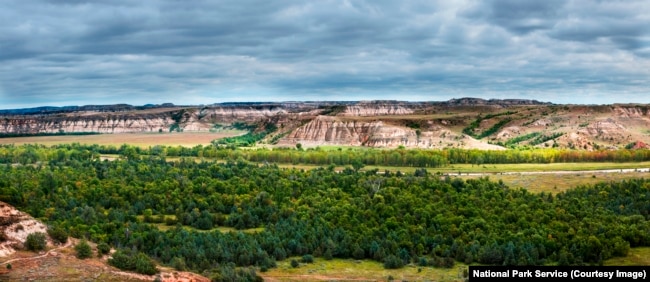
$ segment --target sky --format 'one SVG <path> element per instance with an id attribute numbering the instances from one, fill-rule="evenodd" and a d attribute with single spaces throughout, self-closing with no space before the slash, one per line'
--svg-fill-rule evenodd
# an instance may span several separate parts
<path id="1" fill-rule="evenodd" d="M 0 5 L 0 108 L 126 103 L 136 105 L 170 102 L 185 105 L 240 101 L 371 100 L 438 101 L 464 97 L 530 99 L 558 103 L 591 104 L 626 103 L 650 103 L 650 0 L 555 0 L 533 1 L 509 0 L 342 1 L 260 0 L 212 1 L 153 0 L 149 1 L 115 0 L 1 0 Z"/>

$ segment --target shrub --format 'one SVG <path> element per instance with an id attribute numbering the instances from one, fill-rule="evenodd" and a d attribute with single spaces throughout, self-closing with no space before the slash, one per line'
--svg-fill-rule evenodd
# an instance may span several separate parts
<path id="1" fill-rule="evenodd" d="M 66 230 L 60 227 L 57 226 L 50 228 L 47 230 L 47 234 L 51 237 L 54 242 L 59 244 L 63 244 L 67 243 L 68 238 L 68 234 Z"/>
<path id="2" fill-rule="evenodd" d="M 98 255 L 99 256 L 101 257 L 102 256 L 109 253 L 110 251 L 110 246 L 106 243 L 102 242 L 97 245 Z"/>
<path id="3" fill-rule="evenodd" d="M 159 272 L 152 260 L 148 258 L 144 253 L 138 252 L 135 255 L 133 252 L 121 250 L 117 250 L 113 255 L 112 258 L 108 260 L 108 263 L 113 266 L 122 270 L 133 271 L 137 272 L 142 274 L 151 275 L 155 274 Z"/>
<path id="4" fill-rule="evenodd" d="M 314 257 L 312 255 L 308 254 L 306 255 L 304 255 L 301 260 L 304 263 L 313 263 L 314 261 Z"/>
<path id="5" fill-rule="evenodd" d="M 79 259 L 84 259 L 88 258 L 92 256 L 92 250 L 90 246 L 86 240 L 81 240 L 74 248 L 76 252 L 76 257 Z"/>
<path id="6" fill-rule="evenodd" d="M 295 268 L 299 267 L 299 262 L 297 260 L 293 259 L 291 261 L 291 265 L 294 269 Z"/>
<path id="7" fill-rule="evenodd" d="M 389 269 L 398 269 L 403 267 L 404 266 L 404 262 L 401 259 L 394 255 L 388 255 L 384 260 L 384 268 Z"/>
<path id="8" fill-rule="evenodd" d="M 46 237 L 45 233 L 40 232 L 36 232 L 28 235 L 25 242 L 25 247 L 29 250 L 33 251 L 37 251 L 44 250 L 46 246 Z"/>
<path id="9" fill-rule="evenodd" d="M 187 268 L 184 258 L 178 257 L 174 257 L 172 260 L 172 265 L 174 268 L 175 269 L 179 271 L 185 271 Z"/>

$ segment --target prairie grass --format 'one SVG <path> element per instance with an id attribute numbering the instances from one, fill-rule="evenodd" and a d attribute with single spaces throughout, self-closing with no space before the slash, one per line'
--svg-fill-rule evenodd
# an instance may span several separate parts
<path id="1" fill-rule="evenodd" d="M 197 145 L 209 145 L 211 141 L 220 138 L 236 136 L 245 133 L 244 131 L 234 130 L 224 130 L 219 132 L 209 132 L 155 133 L 129 133 L 109 134 L 87 135 L 38 136 L 30 137 L 0 138 L 0 144 L 13 144 L 17 145 L 28 144 L 40 144 L 48 146 L 54 145 L 76 143 L 91 145 L 95 144 L 100 145 L 107 145 L 120 146 L 123 144 L 138 146 L 144 148 L 157 145 L 193 147 Z"/>
<path id="2" fill-rule="evenodd" d="M 290 262 L 293 259 L 300 261 L 300 257 L 292 257 L 277 263 L 279 267 L 271 269 L 267 272 L 260 273 L 260 275 L 266 279 L 273 281 L 382 281 L 387 281 L 390 276 L 396 281 L 462 281 L 462 270 L 468 266 L 459 264 L 449 269 L 444 268 L 422 267 L 412 265 L 408 265 L 400 269 L 384 269 L 383 264 L 375 261 L 365 260 L 339 259 L 326 260 L 321 258 L 316 258 L 313 263 L 300 263 L 300 266 L 296 268 L 291 267 Z"/>
<path id="3" fill-rule="evenodd" d="M 650 247 L 640 247 L 636 248 L 632 248 L 626 257 L 614 258 L 605 261 L 603 265 L 616 266 L 646 266 L 650 265 Z"/>

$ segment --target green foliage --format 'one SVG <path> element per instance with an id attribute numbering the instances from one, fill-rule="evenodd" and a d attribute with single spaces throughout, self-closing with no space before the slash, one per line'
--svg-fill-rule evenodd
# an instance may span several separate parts
<path id="1" fill-rule="evenodd" d="M 211 282 L 228 282 L 232 281 L 253 282 L 262 282 L 263 280 L 261 277 L 257 275 L 255 270 L 253 267 L 241 268 L 236 268 L 233 264 L 220 265 L 216 270 L 216 273 L 211 276 Z"/>
<path id="2" fill-rule="evenodd" d="M 301 258 L 301 262 L 306 263 L 312 263 L 314 262 L 314 258 L 311 254 L 307 254 L 305 255 Z"/>
<path id="3" fill-rule="evenodd" d="M 406 122 L 406 126 L 413 129 L 420 129 L 421 127 L 420 123 L 415 121 L 410 120 Z"/>
<path id="4" fill-rule="evenodd" d="M 511 146 L 530 139 L 540 136 L 542 134 L 539 132 L 534 132 L 527 134 L 518 136 L 510 139 L 506 141 L 504 145 L 507 146 Z"/>
<path id="5" fill-rule="evenodd" d="M 6 269 L 11 270 L 12 269 L 12 265 L 9 263 L 7 264 L 6 265 Z"/>
<path id="6" fill-rule="evenodd" d="M 76 257 L 79 259 L 84 259 L 92 257 L 92 250 L 90 246 L 86 240 L 81 240 L 74 248 L 76 252 Z"/>
<path id="7" fill-rule="evenodd" d="M 480 139 L 491 135 L 495 133 L 500 129 L 511 121 L 513 120 L 508 118 L 507 118 L 500 121 L 494 125 L 477 136 L 477 139 Z"/>
<path id="8" fill-rule="evenodd" d="M 274 145 L 278 143 L 281 138 L 283 138 L 291 133 L 290 131 L 286 131 L 286 132 L 274 135 L 269 142 L 270 144 L 274 144 Z"/>
<path id="9" fill-rule="evenodd" d="M 109 253 L 110 251 L 110 246 L 107 244 L 103 242 L 102 242 L 98 244 L 97 245 L 98 256 L 100 257 Z"/>
<path id="10" fill-rule="evenodd" d="M 264 127 L 264 130 L 256 133 L 255 130 L 258 127 L 255 125 L 249 125 L 244 123 L 236 122 L 231 125 L 231 126 L 237 129 L 244 130 L 248 130 L 249 132 L 243 135 L 213 140 L 212 143 L 215 147 L 222 147 L 226 146 L 231 147 L 247 147 L 255 145 L 259 141 L 261 140 L 269 134 L 277 130 L 277 126 L 271 123 L 267 123 Z"/>
<path id="11" fill-rule="evenodd" d="M 172 265 L 174 268 L 175 269 L 179 271 L 183 271 L 187 270 L 187 266 L 184 259 L 181 257 L 174 257 L 172 260 Z"/>
<path id="12" fill-rule="evenodd" d="M 299 262 L 297 260 L 293 259 L 292 259 L 290 263 L 291 267 L 296 268 L 300 267 L 299 266 Z"/>
<path id="13" fill-rule="evenodd" d="M 551 140 L 555 139 L 565 134 L 563 133 L 561 133 L 557 132 L 559 133 L 554 133 L 550 135 L 543 135 L 539 136 L 528 143 L 532 146 L 538 145 L 548 141 Z"/>
<path id="14" fill-rule="evenodd" d="M 625 147 L 625 149 L 632 149 L 636 146 L 637 142 L 632 142 L 628 144 Z"/>
<path id="15" fill-rule="evenodd" d="M 483 117 L 479 115 L 476 120 L 471 123 L 467 127 L 463 129 L 463 133 L 478 139 L 488 136 L 494 133 L 499 129 L 512 120 L 513 119 L 507 118 L 500 121 L 489 129 L 480 134 L 476 134 L 475 131 L 480 125 L 480 123 L 484 120 L 490 119 L 495 117 L 511 115 L 518 113 L 516 112 L 508 111 L 506 112 L 493 114 L 489 114 Z"/>
<path id="16" fill-rule="evenodd" d="M 64 244 L 67 242 L 68 238 L 68 234 L 66 230 L 65 229 L 58 226 L 55 226 L 48 228 L 47 233 L 54 242 L 58 244 Z"/>
<path id="17" fill-rule="evenodd" d="M 182 109 L 176 112 L 173 112 L 171 115 L 172 120 L 177 124 L 181 122 L 186 111 L 185 109 Z"/>
<path id="18" fill-rule="evenodd" d="M 169 129 L 169 132 L 175 132 L 173 131 L 180 132 L 181 132 L 181 129 L 178 123 L 175 123 L 171 125 Z"/>
<path id="19" fill-rule="evenodd" d="M 403 267 L 405 265 L 404 264 L 403 260 L 398 257 L 394 255 L 388 255 L 384 260 L 384 268 L 389 269 L 398 269 Z"/>
<path id="20" fill-rule="evenodd" d="M 131 271 L 137 272 L 142 274 L 151 275 L 155 274 L 159 272 L 154 263 L 144 254 L 140 252 L 136 252 L 123 250 L 117 250 L 108 261 L 109 264 L 113 266 L 122 270 Z"/>
<path id="21" fill-rule="evenodd" d="M 39 232 L 34 232 L 36 233 L 31 233 L 28 235 L 24 244 L 27 250 L 34 251 L 40 251 L 45 249 L 46 245 L 46 238 L 45 233 Z"/>
<path id="22" fill-rule="evenodd" d="M 323 115 L 336 116 L 337 114 L 345 112 L 345 111 L 347 108 L 347 106 L 343 105 L 336 105 L 332 106 L 329 106 L 325 107 L 325 109 L 321 111 L 321 115 Z"/>
<path id="23" fill-rule="evenodd" d="M 257 125 L 253 124 L 248 124 L 244 122 L 239 122 L 239 121 L 231 124 L 230 127 L 239 130 L 252 131 L 256 129 L 257 127 Z"/>
<path id="24" fill-rule="evenodd" d="M 350 168 L 338 172 L 331 168 L 305 170 L 280 168 L 275 165 L 258 165 L 244 161 L 243 150 L 225 150 L 221 153 L 239 155 L 224 162 L 195 161 L 188 158 L 168 163 L 163 157 L 120 158 L 114 161 L 100 161 L 92 157 L 94 148 L 70 147 L 0 146 L 0 162 L 11 163 L 29 151 L 29 159 L 46 160 L 40 167 L 31 165 L 1 165 L 0 192 L 2 199 L 30 214 L 69 231 L 71 235 L 85 237 L 95 242 L 109 242 L 120 249 L 109 262 L 117 268 L 155 274 L 155 266 L 147 256 L 155 258 L 162 264 L 176 267 L 184 261 L 186 269 L 199 272 L 212 271 L 216 280 L 237 277 L 255 278 L 246 267 L 255 266 L 267 269 L 275 267 L 275 261 L 292 257 L 306 257 L 372 259 L 393 267 L 406 264 L 416 258 L 424 258 L 427 265 L 450 267 L 456 262 L 495 264 L 595 264 L 613 256 L 624 255 L 630 248 L 650 245 L 650 180 L 641 179 L 579 187 L 555 195 L 531 193 L 522 189 L 512 189 L 486 178 L 467 180 L 438 177 L 425 169 L 403 174 L 379 174 L 375 171 L 356 171 Z M 418 151 L 403 150 L 369 151 L 342 150 L 330 152 L 338 156 L 352 157 L 347 162 L 370 156 L 386 156 L 401 161 L 409 155 L 439 154 L 455 161 L 470 161 L 483 158 L 486 163 L 518 158 L 546 157 L 560 159 L 563 151 L 554 150 L 499 152 L 486 153 L 478 150 Z M 321 151 L 280 150 L 279 158 L 287 155 L 308 156 Z M 224 226 L 237 229 L 263 227 L 257 232 L 221 232 L 213 228 Z M 577 153 L 573 157 L 607 155 L 608 151 Z M 177 219 L 173 228 L 162 223 L 164 217 Z M 132 149 L 136 154 L 147 155 L 142 149 Z M 143 215 L 150 215 L 150 222 L 144 222 Z M 625 151 L 630 159 L 636 151 Z M 615 152 L 609 157 L 618 158 L 619 152 Z M 272 151 L 256 150 L 268 154 Z"/>

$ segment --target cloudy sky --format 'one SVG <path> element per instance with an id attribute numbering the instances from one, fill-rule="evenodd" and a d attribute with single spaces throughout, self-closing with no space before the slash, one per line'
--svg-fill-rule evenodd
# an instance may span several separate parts
<path id="1" fill-rule="evenodd" d="M 350 100 L 386 99 L 428 101 L 463 97 L 535 99 L 560 103 L 596 103 L 633 102 L 650 103 L 650 1 L 553 0 L 367 1 L 320 0 L 316 1 L 283 0 L 193 1 L 169 0 L 146 1 L 118 0 L 85 1 L 79 0 L 1 0 L 0 5 L 0 108 L 120 103 L 138 104 L 172 102 L 178 104 L 205 104 L 229 101 Z"/>

